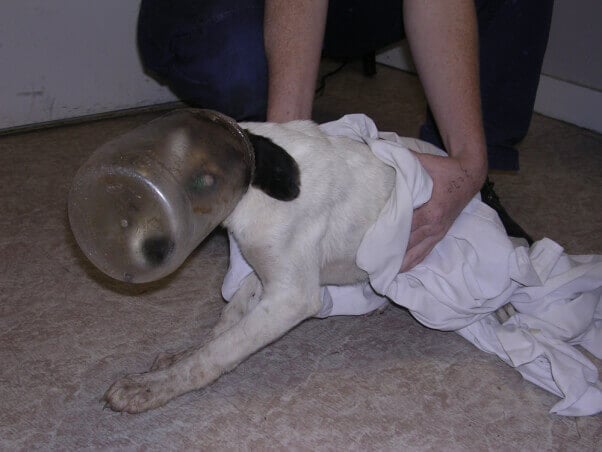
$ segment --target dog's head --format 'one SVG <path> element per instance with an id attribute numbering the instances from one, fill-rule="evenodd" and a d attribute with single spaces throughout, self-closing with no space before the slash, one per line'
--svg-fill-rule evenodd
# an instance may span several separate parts
<path id="1" fill-rule="evenodd" d="M 147 282 L 161 278 L 178 268 L 199 243 L 228 216 L 251 185 L 282 201 L 292 200 L 299 195 L 299 170 L 293 158 L 269 139 L 242 130 L 234 120 L 214 111 L 187 109 L 170 113 L 101 146 L 79 170 L 73 183 L 69 198 L 69 218 L 76 240 L 88 258 L 103 272 L 116 279 L 129 282 Z"/>

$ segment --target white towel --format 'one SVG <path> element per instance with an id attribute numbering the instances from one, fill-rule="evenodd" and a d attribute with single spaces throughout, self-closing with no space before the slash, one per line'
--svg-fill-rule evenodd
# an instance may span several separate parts
<path id="1" fill-rule="evenodd" d="M 418 321 L 431 328 L 456 332 L 483 351 L 495 354 L 519 371 L 523 377 L 562 398 L 550 411 L 561 415 L 580 416 L 602 412 L 602 387 L 596 366 L 573 346 L 579 345 L 602 360 L 602 256 L 569 256 L 553 240 L 545 239 L 537 242 L 530 248 L 515 245 L 507 236 L 497 214 L 476 196 L 462 212 L 447 234 L 422 263 L 406 273 L 398 273 L 409 237 L 412 211 L 430 198 L 433 182 L 410 150 L 445 155 L 442 151 L 427 143 L 391 133 L 379 133 L 373 121 L 363 115 L 349 115 L 320 127 L 325 133 L 365 142 L 380 160 L 396 169 L 396 186 L 375 224 L 366 232 L 356 257 L 356 263 L 370 275 L 370 283 L 351 286 L 327 286 L 322 288 L 323 309 L 318 317 L 363 314 L 375 310 L 390 300 L 407 308 Z M 225 299 L 230 300 L 243 280 L 252 270 L 241 255 L 234 239 L 230 237 L 230 266 L 222 290 Z M 509 302 L 517 312 L 501 325 L 494 312 Z"/>

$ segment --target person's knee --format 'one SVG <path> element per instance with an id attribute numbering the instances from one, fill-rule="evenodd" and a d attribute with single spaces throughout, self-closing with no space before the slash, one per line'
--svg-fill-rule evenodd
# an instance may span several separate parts
<path id="1" fill-rule="evenodd" d="M 217 42 L 213 45 L 207 45 L 207 37 L 196 33 L 174 39 L 174 58 L 167 72 L 167 79 L 174 93 L 184 100 L 196 106 L 218 110 L 238 120 L 249 119 L 261 119 L 265 114 L 267 99 L 267 67 L 263 50 L 263 44 L 241 39 L 238 30 L 236 36 L 223 36 L 221 44 Z"/>
<path id="2" fill-rule="evenodd" d="M 264 119 L 267 101 L 267 69 L 263 44 L 263 2 L 258 0 L 238 1 L 208 1 L 160 2 L 154 1 L 142 1 L 138 27 L 138 39 L 141 58 L 145 67 L 167 83 L 177 96 L 195 106 L 218 110 L 237 119 Z"/>

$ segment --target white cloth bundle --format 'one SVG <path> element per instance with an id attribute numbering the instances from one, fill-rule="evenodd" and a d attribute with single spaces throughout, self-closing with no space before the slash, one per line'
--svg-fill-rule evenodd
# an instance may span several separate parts
<path id="1" fill-rule="evenodd" d="M 399 273 L 410 231 L 412 211 L 430 198 L 433 182 L 410 150 L 445 155 L 442 151 L 427 143 L 391 133 L 379 133 L 373 121 L 363 115 L 348 115 L 337 121 L 321 125 L 321 129 L 328 135 L 344 136 L 366 143 L 378 158 L 396 170 L 396 186 L 377 221 L 366 233 L 356 256 L 356 263 L 370 275 L 370 283 L 351 286 L 327 286 L 322 288 L 323 309 L 318 317 L 363 314 L 375 310 L 390 300 L 407 308 L 418 321 L 431 328 L 455 331 L 483 351 L 495 354 L 519 371 L 523 377 L 562 398 L 550 411 L 561 415 L 578 416 L 602 413 L 602 387 L 596 366 L 574 347 L 578 344 L 602 360 L 602 256 L 569 256 L 553 240 L 541 239 L 531 247 L 515 246 L 506 234 L 497 214 L 475 197 L 462 212 L 447 234 L 422 263 L 406 273 Z M 234 240 L 230 236 L 230 267 L 222 289 L 225 299 L 230 299 L 246 276 L 253 271 L 243 258 Z M 510 302 L 517 312 L 501 325 L 494 312 Z"/>

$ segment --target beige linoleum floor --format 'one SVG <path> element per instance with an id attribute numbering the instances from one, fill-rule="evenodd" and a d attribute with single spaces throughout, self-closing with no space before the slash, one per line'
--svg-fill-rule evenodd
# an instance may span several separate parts
<path id="1" fill-rule="evenodd" d="M 83 259 L 72 238 L 66 219 L 66 197 L 75 171 L 99 144 L 156 116 L 157 112 L 0 137 L 0 202 L 3 214 L 0 221 L 0 450 L 520 450 L 602 450 L 602 416 L 579 418 L 561 417 L 547 413 L 557 398 L 529 383 L 495 357 L 480 352 L 456 334 L 427 330 L 400 308 L 391 308 L 381 315 L 308 320 L 279 341 L 261 351 L 208 388 L 184 395 L 162 408 L 139 415 L 120 415 L 103 409 L 99 399 L 112 381 L 125 373 L 146 371 L 158 352 L 198 343 L 216 320 L 223 305 L 219 289 L 227 264 L 227 246 L 223 231 L 212 235 L 173 276 L 154 284 L 132 287 L 110 281 Z M 509 212 L 536 238 L 547 236 L 561 243 L 571 254 L 602 253 L 602 136 L 555 120 L 535 115 L 529 135 L 520 147 L 522 170 L 517 174 L 492 174 L 497 190 Z M 327 80 L 325 94 L 316 101 L 316 119 L 334 119 L 345 113 L 362 112 L 373 117 L 380 129 L 414 136 L 423 115 L 424 101 L 416 77 L 379 65 L 375 78 L 364 78 L 354 64 Z"/>

